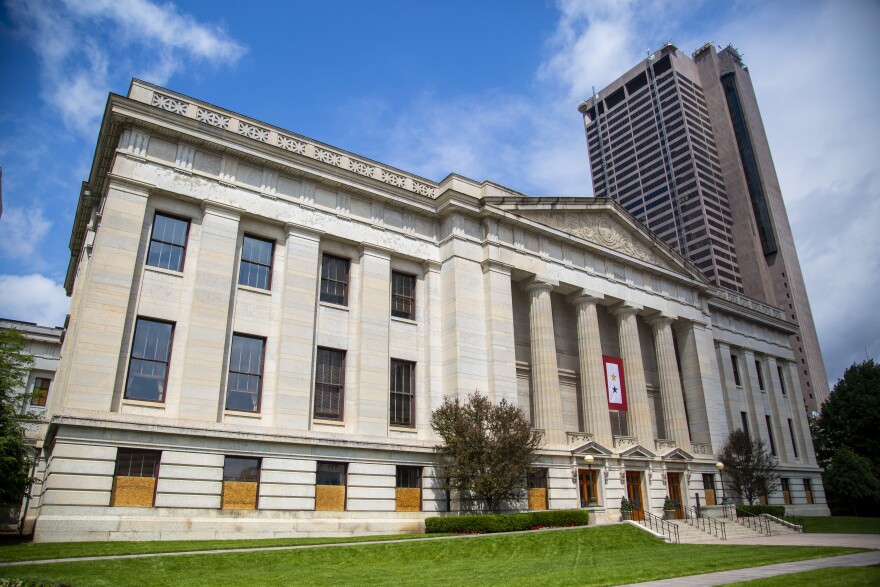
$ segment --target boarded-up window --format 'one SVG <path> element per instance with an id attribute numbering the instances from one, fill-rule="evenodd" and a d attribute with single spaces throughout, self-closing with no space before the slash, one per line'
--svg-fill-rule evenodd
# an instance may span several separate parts
<path id="1" fill-rule="evenodd" d="M 706 505 L 709 506 L 717 505 L 714 474 L 709 473 L 702 474 Z"/>
<path id="2" fill-rule="evenodd" d="M 346 463 L 318 462 L 316 474 L 315 509 L 319 511 L 344 511 L 346 498 Z"/>
<path id="3" fill-rule="evenodd" d="M 237 509 L 252 510 L 257 509 L 257 500 L 259 480 L 260 460 L 256 458 L 231 457 L 227 456 L 224 461 L 223 486 L 221 504 L 221 509 Z"/>
<path id="4" fill-rule="evenodd" d="M 530 471 L 527 478 L 528 492 L 528 506 L 529 510 L 548 510 L 547 469 L 541 468 L 537 468 Z"/>
<path id="5" fill-rule="evenodd" d="M 805 493 L 806 503 L 809 504 L 813 504 L 814 500 L 811 481 L 810 479 L 804 479 L 803 481 Z"/>
<path id="6" fill-rule="evenodd" d="M 792 501 L 791 500 L 791 496 L 789 480 L 785 478 L 780 479 L 782 490 L 784 503 L 787 505 L 791 505 Z"/>
<path id="7" fill-rule="evenodd" d="M 422 494 L 421 489 L 421 481 L 422 471 L 420 467 L 404 466 L 398 466 L 396 469 L 396 511 L 421 511 L 422 508 L 421 503 Z"/>
<path id="8" fill-rule="evenodd" d="M 153 506 L 161 452 L 155 451 L 128 449 L 120 448 L 117 453 L 116 466 L 110 504 L 111 506 L 140 507 L 149 507 Z"/>

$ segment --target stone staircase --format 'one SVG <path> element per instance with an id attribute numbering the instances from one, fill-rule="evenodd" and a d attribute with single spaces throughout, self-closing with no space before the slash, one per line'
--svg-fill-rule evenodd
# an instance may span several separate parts
<path id="1" fill-rule="evenodd" d="M 692 520 L 675 520 L 674 523 L 678 525 L 680 543 L 695 544 L 721 544 L 725 542 L 720 535 L 716 536 L 716 530 L 708 528 L 705 530 L 694 525 Z M 743 517 L 737 520 L 719 519 L 720 522 L 724 522 L 725 535 L 727 541 L 766 535 L 766 531 L 760 531 L 746 525 Z M 787 535 L 800 533 L 800 531 L 789 524 L 773 517 L 767 517 L 771 536 Z"/>

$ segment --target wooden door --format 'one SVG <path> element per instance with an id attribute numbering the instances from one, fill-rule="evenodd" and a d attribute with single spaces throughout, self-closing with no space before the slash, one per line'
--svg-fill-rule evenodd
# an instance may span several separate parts
<path id="1" fill-rule="evenodd" d="M 681 490 L 681 473 L 677 472 L 669 472 L 667 475 L 667 480 L 668 494 L 670 498 L 676 506 L 674 519 L 683 519 L 684 515 L 683 502 Z"/>
<path id="2" fill-rule="evenodd" d="M 597 505 L 598 499 L 596 477 L 597 471 L 579 469 L 579 479 L 580 499 L 581 507 L 586 507 L 589 505 Z M 592 497 L 592 503 L 590 503 Z"/>
<path id="3" fill-rule="evenodd" d="M 644 508 L 641 489 L 641 472 L 637 471 L 626 471 L 626 484 L 628 500 L 632 505 L 633 509 L 632 520 L 644 520 Z"/>

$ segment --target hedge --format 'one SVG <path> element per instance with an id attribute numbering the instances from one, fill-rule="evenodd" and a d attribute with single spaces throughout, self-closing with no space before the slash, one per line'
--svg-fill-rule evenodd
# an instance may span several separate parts
<path id="1" fill-rule="evenodd" d="M 0 587 L 68 587 L 67 585 L 44 580 L 32 579 L 0 578 Z"/>
<path id="2" fill-rule="evenodd" d="M 742 505 L 737 507 L 737 509 L 756 516 L 765 513 L 773 516 L 782 518 L 785 514 L 785 506 L 769 505 Z"/>
<path id="3" fill-rule="evenodd" d="M 561 510 L 506 514 L 493 514 L 435 517 L 425 519 L 426 533 L 493 533 L 519 531 L 545 527 L 582 526 L 588 524 L 589 512 L 582 510 Z"/>

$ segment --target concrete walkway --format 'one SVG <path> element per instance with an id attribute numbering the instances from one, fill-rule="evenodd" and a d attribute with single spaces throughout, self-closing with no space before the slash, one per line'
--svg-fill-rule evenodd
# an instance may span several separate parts
<path id="1" fill-rule="evenodd" d="M 880 564 L 880 552 L 875 551 L 862 553 L 778 564 L 727 571 L 638 583 L 623 587 L 691 587 L 706 587 L 753 580 L 782 575 L 832 567 L 847 567 L 870 566 Z"/>

